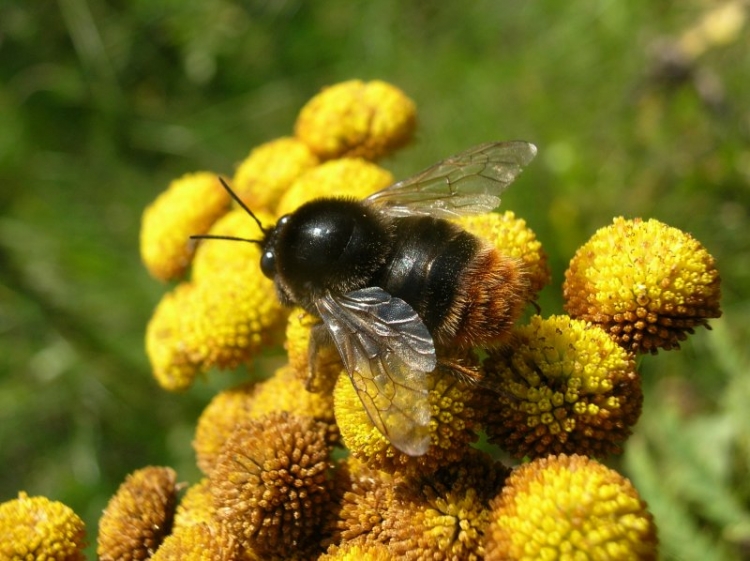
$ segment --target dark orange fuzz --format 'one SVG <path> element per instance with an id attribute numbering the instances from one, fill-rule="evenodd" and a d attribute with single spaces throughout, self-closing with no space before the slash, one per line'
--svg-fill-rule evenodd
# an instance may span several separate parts
<path id="1" fill-rule="evenodd" d="M 437 344 L 443 346 L 455 346 L 466 348 L 480 346 L 493 346 L 503 342 L 509 333 L 513 324 L 520 315 L 525 304 L 524 295 L 528 294 L 529 282 L 518 261 L 503 255 L 490 245 L 483 244 L 457 282 L 458 292 L 446 319 L 433 335 Z"/>

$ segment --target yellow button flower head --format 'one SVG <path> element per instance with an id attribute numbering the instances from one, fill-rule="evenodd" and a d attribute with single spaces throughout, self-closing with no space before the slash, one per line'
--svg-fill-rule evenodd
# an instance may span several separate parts
<path id="1" fill-rule="evenodd" d="M 301 174 L 317 165 L 319 161 L 306 144 L 295 138 L 284 137 L 261 145 L 253 149 L 248 157 L 239 165 L 232 183 L 233 190 L 254 212 L 261 209 L 274 210 L 281 196 Z"/>
<path id="2" fill-rule="evenodd" d="M 313 393 L 306 391 L 302 382 L 294 370 L 288 367 L 282 367 L 276 371 L 272 377 L 260 383 L 247 383 L 221 392 L 214 397 L 199 418 L 193 443 L 197 458 L 197 464 L 204 474 L 210 474 L 226 441 L 234 431 L 236 426 L 261 417 L 269 413 L 283 411 L 311 417 L 327 426 L 329 443 L 334 444 L 338 439 L 338 431 L 333 414 L 333 400 L 330 393 Z"/>
<path id="3" fill-rule="evenodd" d="M 146 331 L 146 348 L 155 377 L 163 388 L 173 391 L 180 391 L 189 387 L 197 374 L 215 367 L 228 370 L 249 361 L 261 350 L 280 339 L 287 313 L 278 301 L 273 284 L 260 270 L 260 250 L 256 244 L 221 240 L 204 240 L 195 257 L 192 282 L 179 285 L 174 292 L 165 295 L 152 316 Z M 251 239 L 258 236 L 257 225 L 241 208 L 224 215 L 209 232 L 213 235 L 228 235 Z"/>
<path id="4" fill-rule="evenodd" d="M 188 487 L 178 505 L 175 514 L 173 524 L 173 531 L 190 526 L 198 524 L 209 524 L 218 523 L 215 517 L 216 510 L 213 501 L 213 497 L 210 491 L 208 478 L 206 476 L 197 483 Z"/>
<path id="5" fill-rule="evenodd" d="M 328 476 L 330 465 L 326 425 L 311 418 L 282 412 L 273 413 L 239 426 L 227 441 L 210 477 L 210 485 L 219 516 L 242 546 L 268 558 L 272 555 L 282 557 L 311 548 L 318 549 L 319 531 L 325 510 L 330 507 L 330 483 Z"/>
<path id="6" fill-rule="evenodd" d="M 381 544 L 355 544 L 348 543 L 341 546 L 330 546 L 326 553 L 318 557 L 318 561 L 392 561 L 393 555 L 385 545 Z"/>
<path id="7" fill-rule="evenodd" d="M 638 352 L 657 352 L 658 348 L 679 348 L 679 343 L 698 325 L 708 326 L 706 319 L 720 317 L 720 277 L 713 258 L 699 242 L 686 233 L 655 220 L 629 220 L 619 217 L 609 226 L 601 229 L 578 250 L 565 274 L 564 293 L 567 311 L 573 316 L 600 324 L 623 346 Z"/>
<path id="8" fill-rule="evenodd" d="M 381 81 L 363 82 L 359 80 L 351 80 L 324 89 L 304 106 L 300 113 L 295 126 L 295 135 L 324 160 L 346 156 L 359 156 L 372 160 L 379 158 L 408 143 L 412 138 L 416 125 L 416 106 L 400 89 Z"/>
<path id="9" fill-rule="evenodd" d="M 164 539 L 171 531 L 177 494 L 176 473 L 171 468 L 161 467 L 146 467 L 129 475 L 109 502 L 100 520 L 97 551 L 100 561 L 114 561 L 124 559 L 146 559 L 157 549 Z"/>
<path id="10" fill-rule="evenodd" d="M 331 516 L 327 523 L 326 533 L 330 535 L 330 543 L 337 545 L 349 544 L 374 545 L 386 541 L 383 525 L 384 515 L 387 509 L 395 499 L 395 488 L 404 482 L 403 475 L 397 472 L 393 474 L 378 470 L 350 455 L 339 464 L 334 481 L 334 501 L 336 506 L 329 511 Z"/>
<path id="11" fill-rule="evenodd" d="M 600 327 L 564 316 L 553 316 L 547 319 L 534 315 L 528 325 L 517 328 L 506 348 L 492 352 L 484 365 L 488 377 L 496 377 L 497 392 L 491 392 L 492 400 L 485 408 L 484 426 L 490 440 L 516 456 L 538 457 L 553 453 L 581 453 L 599 457 L 620 451 L 620 445 L 629 435 L 640 414 L 642 402 L 641 384 L 632 355 L 618 345 Z"/>
<path id="12" fill-rule="evenodd" d="M 459 218 L 455 222 L 471 233 L 490 242 L 505 256 L 517 260 L 528 280 L 529 292 L 524 301 L 534 301 L 538 294 L 551 280 L 551 274 L 546 255 L 534 232 L 528 227 L 523 219 L 517 218 L 512 211 L 507 211 L 501 214 L 497 213 L 489 213 L 478 215 L 466 216 Z"/>
<path id="13" fill-rule="evenodd" d="M 360 158 L 341 158 L 323 164 L 301 175 L 284 195 L 278 205 L 277 212 L 279 216 L 292 212 L 303 204 L 316 198 L 344 196 L 356 199 L 361 199 L 392 184 L 394 179 L 391 173 L 377 165 Z"/>
<path id="14" fill-rule="evenodd" d="M 430 427 L 431 444 L 426 453 L 419 457 L 410 456 L 398 450 L 388 440 L 373 424 L 366 412 L 354 388 L 351 380 L 345 371 L 339 376 L 334 391 L 334 412 L 341 434 L 342 441 L 354 456 L 370 463 L 373 467 L 391 472 L 398 470 L 407 473 L 430 473 L 441 465 L 461 459 L 471 443 L 477 439 L 478 417 L 474 388 L 460 381 L 446 369 L 436 369 L 428 378 L 428 400 L 432 408 Z"/>
<path id="15" fill-rule="evenodd" d="M 150 557 L 151 561 L 234 561 L 240 558 L 239 546 L 237 542 L 227 529 L 217 524 L 212 525 L 201 523 L 182 528 L 167 537 L 154 555 Z M 241 557 L 245 559 L 253 559 L 246 557 Z"/>
<path id="16" fill-rule="evenodd" d="M 630 482 L 614 471 L 586 457 L 561 455 L 537 460 L 522 466 L 512 473 L 501 495 L 492 502 L 492 512 L 486 548 L 486 561 L 536 561 L 546 559 L 584 559 L 608 561 L 633 560 L 646 561 L 656 559 L 658 546 L 655 527 L 652 517 Z"/>
<path id="17" fill-rule="evenodd" d="M 498 463 L 493 463 L 487 455 L 471 449 L 459 463 L 445 466 L 432 475 L 409 479 L 396 488 L 395 497 L 385 512 L 383 525 L 386 542 L 395 559 L 430 559 L 443 560 L 458 559 L 472 561 L 484 559 L 485 532 L 490 521 L 490 502 L 500 491 L 507 473 L 506 468 Z"/>
<path id="18" fill-rule="evenodd" d="M 66 505 L 41 496 L 31 497 L 20 491 L 18 498 L 0 504 L 0 559 L 11 561 L 21 561 L 41 559 L 53 561 L 85 561 L 85 527 L 83 521 Z"/>
<path id="19" fill-rule="evenodd" d="M 146 208 L 143 214 L 140 235 L 140 249 L 143 262 L 150 273 L 158 279 L 165 281 L 181 277 L 189 265 L 194 251 L 194 244 L 190 242 L 189 235 L 204 234 L 216 220 L 228 210 L 230 201 L 229 195 L 221 185 L 216 174 L 208 172 L 199 172 L 185 175 L 171 183 L 168 189 Z"/>

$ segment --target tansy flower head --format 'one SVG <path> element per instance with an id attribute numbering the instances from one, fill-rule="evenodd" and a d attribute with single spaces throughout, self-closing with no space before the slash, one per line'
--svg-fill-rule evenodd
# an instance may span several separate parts
<path id="1" fill-rule="evenodd" d="M 147 269 L 154 277 L 165 281 L 182 276 L 189 265 L 194 251 L 194 244 L 190 242 L 189 236 L 206 233 L 210 227 L 229 208 L 230 198 L 214 173 L 206 172 L 199 172 L 185 175 L 171 183 L 168 189 L 159 196 L 143 213 L 140 235 L 140 245 L 141 257 Z"/>
<path id="2" fill-rule="evenodd" d="M 598 559 L 612 561 L 637 559 L 644 561 L 657 559 L 657 544 L 656 529 L 646 506 L 628 480 L 612 470 L 586 457 L 561 455 L 533 461 L 520 467 L 511 474 L 501 495 L 492 502 L 491 522 L 488 532 L 486 561 L 557 559 Z"/>
<path id="3" fill-rule="evenodd" d="M 351 80 L 324 89 L 304 106 L 300 113 L 295 126 L 295 135 L 308 145 L 313 152 L 323 159 L 328 159 L 346 156 L 360 156 L 372 160 L 379 158 L 404 145 L 411 140 L 416 124 L 416 109 L 414 104 L 402 91 L 387 83 L 380 81 L 363 82 L 359 80 Z"/>
<path id="4" fill-rule="evenodd" d="M 215 508 L 213 502 L 213 497 L 210 491 L 208 477 L 202 479 L 197 483 L 188 487 L 178 505 L 175 514 L 173 524 L 173 531 L 189 526 L 200 524 L 208 524 L 213 523 L 215 516 Z"/>
<path id="5" fill-rule="evenodd" d="M 333 506 L 330 510 L 330 518 L 327 523 L 327 531 L 333 544 L 355 543 L 371 545 L 385 542 L 382 525 L 384 513 L 395 498 L 395 486 L 404 478 L 397 472 L 392 474 L 374 468 L 350 454 L 341 464 L 336 471 L 334 482 L 334 495 Z"/>
<path id="6" fill-rule="evenodd" d="M 387 544 L 394 557 L 400 559 L 479 560 L 484 558 L 485 532 L 490 520 L 490 502 L 500 491 L 508 471 L 503 466 L 494 462 L 485 454 L 471 449 L 459 463 L 444 466 L 432 475 L 411 478 L 400 483 L 395 490 L 395 497 L 384 514 L 383 530 Z"/>
<path id="7" fill-rule="evenodd" d="M 360 158 L 341 158 L 323 164 L 301 175 L 285 193 L 278 205 L 277 212 L 279 216 L 290 213 L 303 204 L 317 198 L 324 197 L 340 197 L 344 196 L 356 199 L 363 199 L 369 195 L 386 187 L 393 183 L 394 179 L 391 173 L 372 163 Z"/>
<path id="8" fill-rule="evenodd" d="M 613 224 L 598 231 L 575 254 L 565 275 L 564 291 L 565 307 L 571 316 L 598 323 L 623 346 L 638 352 L 655 352 L 660 348 L 666 349 L 679 348 L 679 341 L 684 340 L 694 327 L 707 324 L 707 319 L 720 317 L 720 277 L 713 258 L 699 242 L 686 233 L 655 220 L 627 220 L 621 217 L 615 219 Z"/>
<path id="9" fill-rule="evenodd" d="M 18 498 L 0 504 L 0 559 L 12 561 L 23 561 L 33 559 L 40 559 L 60 561 L 85 561 L 83 550 L 86 546 L 84 522 L 68 506 L 56 501 L 51 501 L 43 496 L 31 497 L 20 491 Z"/>
<path id="10" fill-rule="evenodd" d="M 517 218 L 512 211 L 507 211 L 501 214 L 497 213 L 490 213 L 466 216 L 456 219 L 455 222 L 471 233 L 492 243 L 501 254 L 517 261 L 528 281 L 528 294 L 524 296 L 524 301 L 533 301 L 544 286 L 550 283 L 551 275 L 546 255 L 534 232 L 528 227 L 523 219 Z"/>
<path id="11" fill-rule="evenodd" d="M 265 143 L 253 149 L 248 157 L 239 165 L 232 183 L 233 190 L 253 212 L 261 209 L 274 210 L 280 197 L 301 174 L 317 165 L 319 161 L 307 145 L 298 139 L 285 137 Z"/>
<path id="12" fill-rule="evenodd" d="M 340 375 L 334 390 L 334 411 L 343 442 L 353 455 L 368 462 L 374 467 L 388 471 L 401 470 L 410 473 L 428 473 L 446 463 L 458 460 L 463 457 L 471 442 L 475 441 L 479 414 L 476 410 L 474 391 L 469 385 L 456 379 L 453 373 L 447 369 L 439 368 L 428 375 L 428 400 L 431 410 L 431 421 L 428 429 L 431 442 L 427 452 L 420 456 L 410 456 L 398 450 L 389 441 L 373 424 L 363 406 L 350 378 L 345 372 Z"/>
<path id="13" fill-rule="evenodd" d="M 317 547 L 318 533 L 325 509 L 329 507 L 330 491 L 328 472 L 330 465 L 326 425 L 311 418 L 282 412 L 269 414 L 257 420 L 238 426 L 227 441 L 210 476 L 210 485 L 219 517 L 238 540 L 241 546 L 261 554 L 283 556 Z"/>
<path id="14" fill-rule="evenodd" d="M 248 362 L 261 350 L 279 339 L 286 315 L 275 294 L 273 283 L 263 275 L 260 269 L 260 249 L 254 244 L 221 240 L 205 240 L 196 256 L 192 282 L 180 285 L 171 293 L 166 294 L 152 316 L 146 331 L 146 348 L 155 377 L 163 388 L 173 391 L 180 391 L 190 387 L 196 374 L 213 368 L 231 369 Z M 256 224 L 241 210 L 228 213 L 217 222 L 211 234 L 245 237 L 257 235 L 249 232 Z"/>
<path id="15" fill-rule="evenodd" d="M 334 545 L 330 546 L 327 552 L 318 558 L 319 561 L 391 561 L 393 556 L 389 549 L 383 544 L 369 544 L 347 543 L 339 547 Z"/>
<path id="16" fill-rule="evenodd" d="M 226 528 L 218 524 L 211 525 L 203 523 L 199 523 L 178 529 L 166 538 L 154 555 L 149 558 L 153 561 L 234 561 L 240 558 L 239 545 Z"/>
<path id="17" fill-rule="evenodd" d="M 283 411 L 311 417 L 325 424 L 328 430 L 328 441 L 332 444 L 338 440 L 338 433 L 333 414 L 333 400 L 330 393 L 313 393 L 306 391 L 295 371 L 288 367 L 282 367 L 276 371 L 272 377 L 260 383 L 247 383 L 221 392 L 214 397 L 199 418 L 193 445 L 196 452 L 198 467 L 206 474 L 210 473 L 226 441 L 232 434 L 236 426 L 261 417 L 269 413 Z"/>
<path id="18" fill-rule="evenodd" d="M 161 467 L 147 467 L 130 474 L 109 502 L 100 520 L 97 553 L 101 561 L 111 561 L 123 559 L 146 559 L 157 549 L 163 540 L 171 531 L 176 502 L 176 474 L 171 468 Z"/>
<path id="19" fill-rule="evenodd" d="M 564 316 L 553 316 L 547 319 L 534 315 L 528 325 L 517 328 L 507 347 L 493 352 L 485 362 L 487 376 L 496 378 L 497 391 L 490 392 L 493 401 L 486 406 L 485 429 L 490 439 L 518 457 L 525 456 L 537 457 L 553 453 L 581 453 L 598 456 L 619 452 L 621 443 L 629 436 L 631 427 L 639 418 L 642 402 L 642 392 L 633 357 L 615 342 L 599 327 Z"/>

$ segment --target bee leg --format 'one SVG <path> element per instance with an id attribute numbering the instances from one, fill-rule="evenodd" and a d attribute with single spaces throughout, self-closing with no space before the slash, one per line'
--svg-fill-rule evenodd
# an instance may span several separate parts
<path id="1" fill-rule="evenodd" d="M 481 370 L 480 366 L 476 365 L 468 365 L 463 363 L 460 359 L 453 357 L 438 357 L 437 368 L 448 372 L 458 380 L 471 386 L 483 386 L 484 373 Z"/>
<path id="2" fill-rule="evenodd" d="M 333 341 L 327 328 L 324 323 L 317 323 L 311 327 L 308 348 L 308 374 L 305 384 L 305 388 L 312 393 L 331 392 L 336 380 L 336 376 L 329 376 L 331 363 L 322 361 L 321 358 L 326 353 L 320 354 L 321 349 L 334 347 Z"/>

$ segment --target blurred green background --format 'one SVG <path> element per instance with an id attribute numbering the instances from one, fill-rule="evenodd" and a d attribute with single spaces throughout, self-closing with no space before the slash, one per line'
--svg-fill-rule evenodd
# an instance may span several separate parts
<path id="1" fill-rule="evenodd" d="M 560 288 L 566 264 L 578 246 L 616 215 L 653 217 L 694 234 L 717 259 L 723 279 L 724 317 L 688 340 L 680 351 L 642 358 L 645 392 L 644 412 L 624 455 L 608 462 L 632 478 L 658 520 L 665 559 L 741 559 L 750 556 L 750 351 L 750 29 L 747 2 L 633 0 L 629 2 L 429 2 L 409 0 L 248 1 L 210 0 L 107 2 L 100 0 L 0 2 L 0 502 L 15 497 L 20 489 L 64 501 L 84 518 L 94 544 L 98 515 L 127 473 L 148 464 L 172 465 L 186 482 L 198 478 L 190 443 L 196 418 L 217 387 L 229 385 L 242 374 L 214 374 L 183 396 L 164 393 L 153 382 L 143 348 L 144 326 L 166 287 L 148 277 L 137 256 L 141 210 L 178 174 L 205 169 L 229 174 L 254 145 L 290 133 L 299 108 L 324 85 L 352 78 L 383 79 L 400 86 L 419 106 L 420 124 L 416 143 L 382 163 L 400 178 L 463 148 L 488 140 L 526 139 L 539 145 L 540 155 L 504 197 L 503 206 L 526 218 L 550 254 L 554 280 L 540 301 L 545 316 L 562 310 Z"/>

